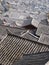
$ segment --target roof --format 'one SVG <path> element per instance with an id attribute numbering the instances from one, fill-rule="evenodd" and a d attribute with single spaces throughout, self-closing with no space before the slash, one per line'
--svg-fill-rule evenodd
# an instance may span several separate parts
<path id="1" fill-rule="evenodd" d="M 23 55 L 24 54 L 30 54 L 34 53 L 43 52 L 49 51 L 49 46 L 47 45 L 39 44 L 38 42 L 29 40 L 18 36 L 12 34 L 8 34 L 5 38 L 5 39 L 1 41 L 0 46 L 1 47 L 0 50 L 0 63 L 4 65 L 11 65 L 16 61 L 20 59 Z"/>
<path id="2" fill-rule="evenodd" d="M 44 52 L 42 53 L 37 53 L 33 54 L 35 53 L 31 54 L 24 54 L 22 58 L 17 62 L 14 63 L 14 65 L 29 65 L 27 64 L 32 65 L 45 65 L 45 62 L 46 64 L 48 60 L 49 62 L 49 52 Z M 41 59 L 42 59 L 42 60 L 41 61 Z"/>
<path id="3" fill-rule="evenodd" d="M 8 29 L 11 33 L 16 35 L 20 35 L 20 32 L 27 31 L 25 29 L 16 27 L 12 27 L 1 25 L 0 26 L 0 35 L 6 35 L 7 33 L 6 29 Z"/>
<path id="4" fill-rule="evenodd" d="M 1 25 L 0 26 L 0 35 L 5 36 L 7 34 L 7 30 L 12 34 L 19 36 L 21 35 L 21 33 L 27 32 L 27 29 L 16 27 L 12 27 Z M 39 39 L 36 39 L 36 38 L 32 36 L 27 33 L 28 34 L 26 34 L 22 37 L 30 40 L 34 40 L 37 41 Z"/>

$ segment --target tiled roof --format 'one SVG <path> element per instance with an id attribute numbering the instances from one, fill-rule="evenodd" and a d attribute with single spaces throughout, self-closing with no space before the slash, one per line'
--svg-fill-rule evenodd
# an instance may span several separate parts
<path id="1" fill-rule="evenodd" d="M 26 39 L 21 37 L 10 34 L 8 35 L 7 35 L 5 39 L 0 43 L 0 48 L 1 46 L 0 51 L 0 63 L 4 65 L 12 65 L 14 61 L 20 59 L 23 55 L 24 54 L 30 54 L 34 53 L 43 52 L 49 51 L 49 46 L 41 44 L 40 44 L 37 42 L 29 40 Z"/>
<path id="2" fill-rule="evenodd" d="M 15 27 L 11 27 L 2 25 L 0 25 L 0 35 L 5 36 L 7 34 L 7 30 L 11 33 L 15 35 L 20 36 L 21 34 L 22 33 L 27 32 L 27 29 Z M 28 34 L 26 34 L 22 37 L 24 38 L 37 41 L 38 39 L 35 38 L 27 33 Z"/>
<path id="3" fill-rule="evenodd" d="M 46 64 L 48 60 L 49 62 L 49 52 L 44 52 L 42 53 L 30 54 L 24 54 L 24 56 L 16 63 L 15 61 L 14 65 L 45 65 L 45 62 Z"/>
<path id="4" fill-rule="evenodd" d="M 1 25 L 0 26 L 0 33 L 1 35 L 5 35 L 7 33 L 6 29 L 8 29 L 11 33 L 17 35 L 21 33 L 19 32 L 27 31 L 25 29 L 16 27 L 12 27 Z"/>
<path id="5" fill-rule="evenodd" d="M 33 37 L 33 36 L 28 33 L 26 34 L 22 37 L 30 40 L 38 41 L 38 38 Z"/>

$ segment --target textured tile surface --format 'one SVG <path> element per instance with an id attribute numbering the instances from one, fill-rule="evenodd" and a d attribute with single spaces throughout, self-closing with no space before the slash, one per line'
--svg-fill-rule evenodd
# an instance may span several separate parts
<path id="1" fill-rule="evenodd" d="M 38 42 L 32 41 L 27 40 L 20 37 L 20 38 L 16 36 L 12 35 L 9 35 L 1 42 L 0 47 L 1 45 L 0 52 L 0 63 L 4 65 L 12 65 L 14 61 L 20 59 L 23 55 L 23 53 L 26 54 L 38 53 L 39 52 L 49 51 L 49 47 L 48 46 L 39 44 Z"/>
<path id="2" fill-rule="evenodd" d="M 49 52 L 43 52 L 43 53 L 31 54 L 24 54 L 22 58 L 16 63 L 13 65 L 45 65 L 45 64 L 49 59 Z"/>
<path id="3" fill-rule="evenodd" d="M 23 28 L 18 28 L 18 27 L 13 28 L 13 27 L 2 26 L 2 25 L 0 26 L 0 35 L 5 36 L 8 32 L 7 31 L 8 30 L 10 33 L 14 34 L 14 35 L 21 36 L 23 33 L 26 33 L 27 31 L 26 29 L 23 29 Z M 34 38 L 34 37 L 28 34 L 26 34 L 23 36 L 23 38 L 26 38 L 31 40 L 34 40 L 37 41 L 38 39 Z M 34 30 L 32 30 L 34 32 Z M 6 30 L 6 29 L 8 29 Z M 31 32 L 32 33 L 32 32 Z M 34 33 L 33 33 L 34 34 Z"/>

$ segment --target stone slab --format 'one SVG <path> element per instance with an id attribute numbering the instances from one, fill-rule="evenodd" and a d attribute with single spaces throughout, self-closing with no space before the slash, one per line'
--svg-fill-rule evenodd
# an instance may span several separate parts
<path id="1" fill-rule="evenodd" d="M 41 34 L 40 38 L 39 38 L 38 42 L 48 45 L 49 45 L 49 35 L 45 34 Z"/>
<path id="2" fill-rule="evenodd" d="M 37 31 L 36 30 L 36 35 L 40 36 L 43 32 L 44 33 L 49 34 L 49 26 L 47 25 L 39 24 Z"/>

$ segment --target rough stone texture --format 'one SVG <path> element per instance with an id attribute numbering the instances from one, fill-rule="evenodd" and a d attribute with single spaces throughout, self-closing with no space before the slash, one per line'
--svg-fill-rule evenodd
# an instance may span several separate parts
<path id="1" fill-rule="evenodd" d="M 40 42 L 44 44 L 49 45 L 49 35 L 43 34 L 42 33 L 38 41 L 39 42 Z"/>
<path id="2" fill-rule="evenodd" d="M 47 25 L 39 24 L 36 34 L 39 36 L 43 33 L 49 34 L 49 26 Z"/>

